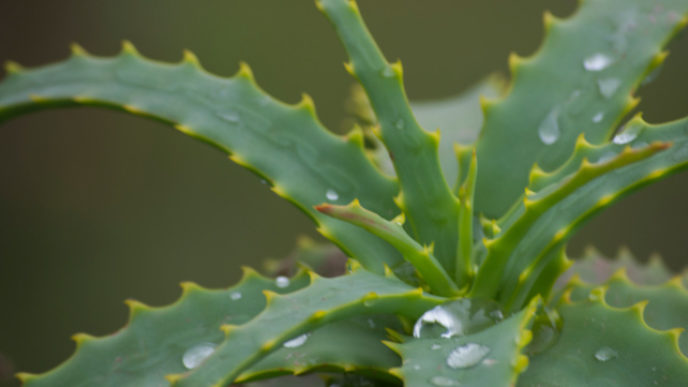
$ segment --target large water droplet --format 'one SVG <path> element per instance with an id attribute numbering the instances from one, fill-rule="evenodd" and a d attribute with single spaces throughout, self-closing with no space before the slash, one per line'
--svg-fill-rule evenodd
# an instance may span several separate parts
<path id="1" fill-rule="evenodd" d="M 279 276 L 275 278 L 275 283 L 278 288 L 286 288 L 288 285 L 289 287 L 290 282 L 289 278 L 285 276 Z"/>
<path id="2" fill-rule="evenodd" d="M 592 117 L 592 120 L 594 123 L 598 123 L 602 121 L 604 117 L 604 113 L 603 112 L 599 112 Z"/>
<path id="3" fill-rule="evenodd" d="M 629 126 L 624 126 L 614 137 L 612 141 L 616 144 L 620 144 L 621 145 L 626 144 L 636 139 L 642 128 L 642 125 L 633 125 Z"/>
<path id="4" fill-rule="evenodd" d="M 561 329 L 562 321 L 558 313 L 554 310 L 549 310 L 545 308 L 541 308 L 537 312 L 532 328 L 533 338 L 526 348 L 527 353 L 530 355 L 541 353 L 551 347 L 556 341 L 559 335 Z"/>
<path id="5" fill-rule="evenodd" d="M 307 341 L 309 334 L 303 334 L 301 335 L 296 337 L 283 343 L 284 348 L 296 348 L 301 346 Z"/>
<path id="6" fill-rule="evenodd" d="M 231 300 L 238 300 L 242 298 L 242 294 L 241 292 L 233 291 L 235 292 L 231 292 L 230 295 Z"/>
<path id="7" fill-rule="evenodd" d="M 188 369 L 193 369 L 197 367 L 207 358 L 215 351 L 215 344 L 211 343 L 201 343 L 190 348 L 183 354 L 182 361 L 184 366 Z"/>
<path id="8" fill-rule="evenodd" d="M 476 365 L 490 352 L 490 348 L 486 346 L 475 343 L 467 343 L 456 348 L 450 353 L 447 359 L 447 365 L 454 369 L 468 368 Z"/>
<path id="9" fill-rule="evenodd" d="M 442 376 L 435 376 L 430 379 L 431 383 L 437 386 L 443 387 L 444 386 L 460 386 L 460 384 L 458 381 Z"/>
<path id="10" fill-rule="evenodd" d="M 487 301 L 464 298 L 437 306 L 423 314 L 414 325 L 413 334 L 417 338 L 438 338 L 436 337 L 448 338 L 456 336 L 463 336 L 480 331 L 494 324 L 502 319 L 503 315 L 497 304 L 493 301 Z"/>
<path id="11" fill-rule="evenodd" d="M 609 347 L 601 347 L 594 355 L 595 359 L 599 361 L 604 362 L 611 360 L 617 357 L 619 355 L 616 351 Z"/>
<path id="12" fill-rule="evenodd" d="M 552 109 L 543 120 L 540 124 L 538 128 L 538 133 L 541 140 L 544 144 L 548 145 L 552 144 L 557 141 L 560 135 L 560 130 L 558 120 L 559 113 L 557 109 Z"/>
<path id="13" fill-rule="evenodd" d="M 335 201 L 339 199 L 339 195 L 336 191 L 332 189 L 328 189 L 326 192 L 326 198 L 330 201 Z"/>
<path id="14" fill-rule="evenodd" d="M 597 81 L 599 91 L 602 96 L 606 98 L 610 98 L 614 95 L 621 84 L 620 80 L 616 78 L 604 78 L 606 79 L 601 79 Z"/>
<path id="15" fill-rule="evenodd" d="M 604 54 L 600 53 L 597 53 L 583 60 L 583 65 L 586 71 L 599 71 L 603 70 L 609 66 L 612 62 L 612 58 Z"/>

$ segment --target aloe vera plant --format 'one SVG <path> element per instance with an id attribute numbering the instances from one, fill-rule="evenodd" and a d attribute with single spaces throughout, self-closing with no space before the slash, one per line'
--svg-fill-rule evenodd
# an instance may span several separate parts
<path id="1" fill-rule="evenodd" d="M 336 247 L 303 244 L 293 260 L 302 264 L 297 274 L 269 279 L 246 267 L 241 282 L 225 290 L 208 290 L 188 281 L 178 302 L 157 309 L 129 300 L 130 320 L 122 330 L 104 337 L 75 334 L 76 353 L 61 365 L 41 375 L 18 374 L 26 386 L 219 386 L 308 373 L 327 374 L 329 385 L 487 386 L 685 385 L 688 378 L 688 297 L 684 275 L 672 276 L 658 260 L 644 266 L 625 255 L 611 261 L 592 251 L 576 263 L 566 256 L 565 243 L 583 222 L 627 193 L 688 166 L 688 118 L 655 125 L 629 114 L 638 101 L 632 95 L 642 80 L 667 58 L 662 46 L 688 22 L 688 0 L 589 0 L 566 21 L 545 15 L 546 38 L 540 50 L 530 58 L 509 57 L 512 78 L 508 87 L 490 78 L 460 97 L 437 103 L 410 104 L 404 92 L 401 63 L 388 63 L 372 39 L 353 0 L 318 0 L 315 5 L 329 18 L 351 58 L 345 67 L 362 86 L 353 98 L 359 125 L 344 137 L 333 135 L 318 120 L 310 96 L 293 107 L 274 100 L 258 87 L 247 64 L 233 78 L 223 79 L 204 72 L 195 56 L 187 52 L 179 64 L 163 64 L 144 59 L 129 42 L 115 58 L 93 57 L 76 45 L 69 60 L 33 70 L 7 63 L 7 76 L 0 84 L 0 122 L 39 109 L 69 106 L 99 106 L 156 119 L 212 145 L 269 182 L 273 191 L 301 208 Z M 349 257 L 344 274 L 332 277 L 317 274 L 340 251 Z"/>

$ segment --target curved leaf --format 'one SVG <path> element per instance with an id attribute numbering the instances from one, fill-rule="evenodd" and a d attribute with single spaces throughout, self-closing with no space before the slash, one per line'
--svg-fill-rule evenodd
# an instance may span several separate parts
<path id="1" fill-rule="evenodd" d="M 518 376 L 528 366 L 528 358 L 521 353 L 532 337 L 530 329 L 536 309 L 541 301 L 537 297 L 527 308 L 496 324 L 477 333 L 459 337 L 429 339 L 425 338 L 416 339 L 412 338 L 403 343 L 386 343 L 403 358 L 403 367 L 391 371 L 402 379 L 407 387 L 467 386 L 480 387 L 512 387 Z"/>
<path id="2" fill-rule="evenodd" d="M 164 375 L 186 370 L 183 361 L 184 354 L 193 347 L 205 343 L 216 345 L 222 341 L 223 337 L 220 327 L 226 323 L 243 324 L 255 317 L 266 305 L 263 290 L 286 293 L 308 286 L 309 277 L 302 272 L 291 280 L 287 286 L 281 287 L 273 280 L 261 276 L 249 269 L 244 269 L 243 279 L 236 286 L 223 290 L 208 290 L 191 283 L 184 283 L 182 297 L 172 305 L 158 308 L 151 308 L 134 301 L 129 301 L 130 317 L 128 325 L 113 335 L 97 338 L 82 334 L 74 335 L 78 347 L 73 356 L 55 369 L 40 375 L 19 374 L 27 387 L 54 386 L 110 386 L 114 387 L 157 386 L 165 383 Z"/>
<path id="3" fill-rule="evenodd" d="M 551 170 L 562 164 L 571 153 L 577 137 L 582 132 L 591 143 L 599 144 L 609 139 L 620 120 L 638 102 L 630 96 L 645 75 L 664 60 L 667 54 L 658 51 L 687 21 L 688 0 L 662 0 L 650 2 L 643 0 L 609 0 L 605 1 L 583 1 L 575 15 L 565 20 L 557 20 L 550 14 L 545 15 L 546 36 L 540 50 L 532 57 L 523 60 L 514 55 L 509 60 L 513 79 L 509 93 L 503 100 L 485 105 L 485 121 L 477 147 L 481 173 L 478 177 L 476 209 L 493 219 L 502 216 L 527 187 L 529 169 L 536 161 L 544 170 Z"/>
<path id="4" fill-rule="evenodd" d="M 628 308 L 615 308 L 605 302 L 605 288 L 598 288 L 592 292 L 591 297 L 578 302 L 572 302 L 567 294 L 559 308 L 563 324 L 562 329 L 554 344 L 545 351 L 530 358 L 530 366 L 517 382 L 519 387 L 632 386 L 683 386 L 688 378 L 688 360 L 678 349 L 678 331 L 658 331 L 648 326 L 643 317 L 646 303 L 640 303 Z"/>
<path id="5" fill-rule="evenodd" d="M 379 239 L 353 226 L 317 213 L 311 206 L 326 201 L 345 203 L 357 198 L 368 207 L 387 217 L 394 217 L 399 211 L 391 198 L 398 192 L 396 182 L 385 177 L 375 169 L 365 155 L 361 143 L 354 139 L 347 141 L 325 130 L 316 118 L 312 102 L 308 96 L 297 106 L 288 106 L 271 98 L 257 87 L 248 68 L 244 65 L 236 77 L 225 79 L 211 75 L 202 70 L 194 57 L 187 53 L 183 62 L 174 65 L 152 62 L 139 56 L 130 44 L 125 44 L 123 52 L 115 58 L 98 58 L 86 55 L 81 49 L 76 49 L 74 55 L 64 62 L 32 70 L 13 70 L 0 84 L 0 121 L 34 110 L 55 107 L 84 105 L 108 107 L 153 118 L 173 125 L 182 132 L 207 142 L 229 154 L 231 159 L 265 177 L 271 182 L 273 191 L 294 203 L 318 223 L 320 231 L 372 270 L 383 273 L 383 262 L 391 266 L 402 262 L 395 250 Z"/>
<path id="6" fill-rule="evenodd" d="M 367 94 L 380 125 L 382 139 L 390 153 L 403 193 L 396 201 L 406 214 L 409 228 L 421 244 L 434 244 L 437 257 L 449 273 L 454 273 L 457 236 L 458 199 L 454 196 L 441 172 L 438 156 L 439 136 L 426 132 L 418 125 L 409 105 L 403 86 L 401 64 L 390 65 L 377 47 L 361 18 L 356 3 L 350 0 L 318 0 L 317 4 L 333 24 L 351 59 L 346 68 L 360 81 Z M 366 206 L 378 214 L 382 214 L 374 209 Z"/>
<path id="7" fill-rule="evenodd" d="M 331 279 L 317 277 L 311 272 L 312 277 L 310 286 L 291 294 L 282 296 L 269 292 L 265 292 L 269 304 L 262 313 L 248 323 L 240 326 L 224 325 L 225 339 L 209 357 L 196 368 L 186 373 L 166 376 L 174 386 L 191 386 L 195 387 L 225 385 L 232 383 L 240 374 L 270 353 L 280 348 L 283 343 L 331 322 L 364 314 L 381 314 L 392 313 L 411 318 L 415 318 L 426 310 L 444 301 L 446 299 L 423 294 L 422 290 L 412 288 L 391 275 L 383 277 L 358 268 L 349 274 Z"/>

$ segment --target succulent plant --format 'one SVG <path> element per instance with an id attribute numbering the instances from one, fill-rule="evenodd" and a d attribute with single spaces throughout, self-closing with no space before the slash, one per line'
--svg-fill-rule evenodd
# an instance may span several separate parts
<path id="1" fill-rule="evenodd" d="M 637 103 L 633 91 L 667 56 L 661 47 L 688 22 L 687 0 L 588 0 L 571 18 L 560 20 L 545 14 L 546 38 L 540 50 L 530 58 L 509 57 L 512 80 L 507 87 L 491 78 L 461 96 L 437 103 L 409 104 L 403 87 L 401 63 L 388 63 L 367 31 L 355 2 L 347 0 L 317 0 L 316 5 L 329 18 L 351 58 L 345 67 L 363 87 L 352 97 L 359 125 L 343 137 L 327 131 L 316 117 L 313 101 L 306 94 L 297 106 L 284 105 L 259 89 L 247 64 L 228 80 L 208 74 L 189 51 L 177 65 L 144 60 L 129 42 L 115 58 L 94 57 L 76 45 L 69 60 L 32 70 L 9 62 L 6 77 L 0 84 L 0 122 L 39 109 L 69 106 L 101 106 L 159 120 L 212 145 L 267 181 L 275 193 L 301 208 L 336 247 L 304 243 L 292 260 L 302 268 L 287 278 L 290 266 L 275 264 L 279 277 L 271 279 L 245 267 L 242 281 L 226 290 L 208 290 L 190 282 L 182 283 L 183 295 L 174 304 L 156 309 L 131 300 L 129 325 L 111 335 L 97 338 L 77 333 L 75 355 L 56 368 L 41 375 L 18 374 L 26 386 L 221 386 L 293 374 L 320 373 L 328 376 L 328 385 L 489 386 L 685 386 L 688 380 L 688 299 L 685 276 L 672 276 L 659 260 L 643 266 L 626 255 L 611 261 L 592 251 L 575 263 L 565 255 L 565 243 L 583 222 L 627 193 L 688 166 L 688 119 L 650 125 L 639 116 L 627 117 Z M 331 270 L 340 250 L 349 258 L 343 273 Z M 436 126 L 443 132 L 422 129 Z"/>

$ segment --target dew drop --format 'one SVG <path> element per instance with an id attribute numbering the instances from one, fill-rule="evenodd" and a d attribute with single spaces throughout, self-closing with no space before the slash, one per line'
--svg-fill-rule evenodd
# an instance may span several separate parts
<path id="1" fill-rule="evenodd" d="M 339 195 L 336 191 L 332 189 L 328 189 L 326 192 L 326 198 L 330 201 L 335 201 L 339 199 Z"/>
<path id="2" fill-rule="evenodd" d="M 489 301 L 464 298 L 437 306 L 425 312 L 416 322 L 414 326 L 413 333 L 414 337 L 419 338 L 448 338 L 456 336 L 462 336 L 478 332 L 494 324 L 502 319 L 503 315 L 497 304 L 493 301 Z"/>
<path id="3" fill-rule="evenodd" d="M 289 287 L 290 282 L 289 278 L 285 276 L 279 276 L 275 278 L 275 283 L 278 288 L 286 288 L 288 285 Z"/>
<path id="4" fill-rule="evenodd" d="M 430 381 L 433 385 L 442 387 L 447 386 L 458 386 L 461 384 L 457 381 L 443 376 L 435 376 L 430 379 Z"/>
<path id="5" fill-rule="evenodd" d="M 642 126 L 638 125 L 631 125 L 633 126 L 623 128 L 614 136 L 612 141 L 616 144 L 620 144 L 621 145 L 626 144 L 636 139 L 642 128 Z"/>
<path id="6" fill-rule="evenodd" d="M 601 122 L 604 118 L 604 114 L 603 112 L 599 112 L 592 117 L 592 121 L 595 123 L 597 123 Z"/>
<path id="7" fill-rule="evenodd" d="M 485 358 L 490 351 L 489 347 L 475 343 L 467 343 L 456 348 L 450 353 L 447 359 L 447 363 L 451 368 L 458 369 L 473 367 Z"/>
<path id="8" fill-rule="evenodd" d="M 301 335 L 296 337 L 283 343 L 283 347 L 288 348 L 296 348 L 301 346 L 307 341 L 309 334 L 303 334 Z"/>
<path id="9" fill-rule="evenodd" d="M 557 109 L 552 109 L 543 120 L 540 124 L 538 128 L 539 137 L 544 144 L 548 145 L 552 144 L 557 141 L 560 135 L 560 130 L 558 120 L 559 113 Z"/>
<path id="10" fill-rule="evenodd" d="M 616 351 L 609 347 L 601 347 L 594 355 L 595 359 L 596 359 L 601 362 L 606 362 L 615 358 L 619 355 Z"/>
<path id="11" fill-rule="evenodd" d="M 220 118 L 230 123 L 235 123 L 239 122 L 239 115 L 235 112 L 220 111 L 215 114 Z"/>
<path id="12" fill-rule="evenodd" d="M 211 343 L 200 343 L 190 348 L 183 354 L 182 361 L 184 366 L 189 370 L 193 369 L 197 367 L 207 358 L 215 351 L 215 344 Z"/>
<path id="13" fill-rule="evenodd" d="M 608 67 L 612 63 L 612 59 L 608 56 L 601 53 L 597 53 L 583 60 L 583 67 L 588 71 L 593 71 L 595 72 L 603 70 Z"/>
<path id="14" fill-rule="evenodd" d="M 434 344 L 431 346 L 431 350 L 437 350 L 441 348 L 441 345 L 437 344 Z"/>
<path id="15" fill-rule="evenodd" d="M 404 129 L 405 125 L 405 123 L 403 119 L 399 119 L 395 124 L 396 128 L 399 129 Z"/>
<path id="16" fill-rule="evenodd" d="M 376 327 L 376 324 L 374 320 L 370 318 L 367 321 L 370 328 L 373 329 Z"/>
<path id="17" fill-rule="evenodd" d="M 538 310 L 532 328 L 532 339 L 526 348 L 526 352 L 531 355 L 542 353 L 556 343 L 561 329 L 562 321 L 558 313 L 554 310 L 550 310 L 543 308 Z"/>
<path id="18" fill-rule="evenodd" d="M 242 293 L 240 292 L 235 291 L 235 292 L 230 293 L 230 296 L 231 300 L 238 300 L 242 298 Z"/>
<path id="19" fill-rule="evenodd" d="M 604 79 L 597 80 L 598 88 L 600 93 L 603 97 L 608 98 L 612 97 L 618 89 L 621 84 L 620 80 L 616 78 L 608 78 Z"/>
<path id="20" fill-rule="evenodd" d="M 617 155 L 617 153 L 613 151 L 609 151 L 604 153 L 594 162 L 597 163 L 603 163 L 608 161 L 616 157 Z"/>

